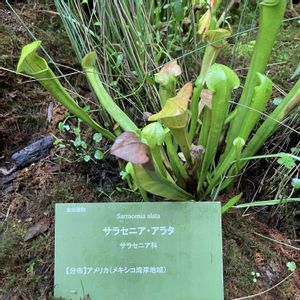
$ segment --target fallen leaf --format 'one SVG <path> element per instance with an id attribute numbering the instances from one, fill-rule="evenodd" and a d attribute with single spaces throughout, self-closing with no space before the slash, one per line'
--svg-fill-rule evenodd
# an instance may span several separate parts
<path id="1" fill-rule="evenodd" d="M 60 172 L 61 170 L 61 165 L 48 165 L 47 164 L 46 169 L 45 171 L 50 174 Z"/>
<path id="2" fill-rule="evenodd" d="M 116 138 L 114 143 L 111 148 L 110 153 L 115 156 L 129 162 L 136 164 L 144 164 L 148 162 L 150 157 L 148 155 L 149 151 L 149 147 L 145 144 L 140 142 L 139 138 L 135 133 L 131 132 L 125 132 Z"/>
<path id="3" fill-rule="evenodd" d="M 51 223 L 49 218 L 44 218 L 42 219 L 31 227 L 29 228 L 24 238 L 24 240 L 25 242 L 30 240 L 41 234 L 45 232 L 49 229 Z"/>

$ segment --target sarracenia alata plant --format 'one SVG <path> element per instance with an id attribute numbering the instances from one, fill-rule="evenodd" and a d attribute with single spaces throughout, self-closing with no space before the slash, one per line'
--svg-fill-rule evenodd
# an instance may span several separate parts
<path id="1" fill-rule="evenodd" d="M 264 122 L 259 126 L 261 116 L 265 110 L 272 91 L 272 82 L 264 73 L 272 48 L 284 14 L 286 0 L 266 0 L 260 3 L 260 18 L 257 39 L 243 91 L 239 102 L 232 106 L 232 91 L 240 87 L 240 81 L 235 72 L 226 66 L 215 62 L 225 39 L 231 34 L 228 30 L 217 28 L 215 9 L 221 1 L 213 1 L 208 13 L 200 20 L 199 31 L 203 39 L 209 42 L 204 55 L 200 73 L 194 83 L 188 82 L 179 88 L 178 80 L 182 70 L 175 60 L 168 63 L 154 76 L 159 92 L 160 111 L 154 112 L 148 118 L 148 124 L 143 128 L 139 128 L 113 100 L 101 82 L 96 65 L 96 52 L 90 52 L 82 59 L 82 66 L 89 84 L 101 107 L 106 111 L 119 127 L 118 132 L 100 125 L 87 113 L 80 106 L 66 91 L 43 58 L 36 53 L 41 42 L 34 42 L 24 47 L 17 68 L 18 73 L 24 72 L 34 77 L 63 105 L 72 113 L 92 128 L 114 142 L 110 153 L 126 163 L 121 165 L 125 172 L 130 187 L 139 189 L 143 198 L 147 199 L 148 192 L 166 199 L 179 200 L 202 199 L 223 190 L 231 184 L 247 163 L 247 158 L 252 157 L 275 131 L 288 115 L 300 102 L 300 80 Z M 229 201 L 224 208 L 224 212 L 240 199 L 240 194 Z"/>

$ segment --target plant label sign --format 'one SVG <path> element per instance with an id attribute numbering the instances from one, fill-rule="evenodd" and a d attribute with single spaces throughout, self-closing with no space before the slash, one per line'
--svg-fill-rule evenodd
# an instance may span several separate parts
<path id="1" fill-rule="evenodd" d="M 102 203 L 56 204 L 55 229 L 55 296 L 65 299 L 128 300 L 223 300 L 222 238 L 221 233 L 221 210 L 220 203 L 214 202 L 145 202 L 143 203 Z"/>

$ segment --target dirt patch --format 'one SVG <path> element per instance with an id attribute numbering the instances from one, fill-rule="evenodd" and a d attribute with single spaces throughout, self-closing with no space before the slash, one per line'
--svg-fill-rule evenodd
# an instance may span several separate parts
<path id="1" fill-rule="evenodd" d="M 291 248 L 267 239 L 268 238 L 289 244 L 290 240 L 275 229 L 271 228 L 260 222 L 254 217 L 243 217 L 241 213 L 233 211 L 224 216 L 223 222 L 224 236 L 224 259 L 225 291 L 226 299 L 231 299 L 259 293 L 272 287 L 290 274 L 286 265 L 290 261 L 300 262 L 300 250 L 296 242 L 290 242 L 295 248 Z M 252 299 L 276 299 L 285 300 L 300 299 L 300 273 L 298 269 L 292 277 L 281 285 L 267 293 Z M 254 283 L 252 272 L 261 274 Z"/>
<path id="2" fill-rule="evenodd" d="M 16 67 L 22 46 L 33 40 L 25 28 L 26 25 L 33 35 L 42 40 L 47 49 L 55 58 L 58 63 L 64 64 L 68 61 L 69 66 L 73 62 L 67 53 L 72 51 L 69 43 L 58 16 L 50 10 L 55 8 L 52 4 L 47 11 L 43 2 L 39 0 L 39 4 L 18 4 L 14 5 L 15 12 L 22 18 L 24 24 L 20 23 L 17 17 L 4 4 L 0 4 L 0 67 L 0 83 L 1 87 L 0 92 L 0 152 L 5 156 L 17 150 L 46 133 L 47 123 L 47 111 L 51 98 L 46 91 L 37 84 L 33 82 L 29 83 L 30 79 L 24 80 L 23 76 L 17 76 L 13 73 Z"/>

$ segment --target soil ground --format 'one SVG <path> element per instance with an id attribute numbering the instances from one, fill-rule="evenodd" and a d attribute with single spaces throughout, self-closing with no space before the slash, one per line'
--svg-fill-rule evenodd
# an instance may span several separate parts
<path id="1" fill-rule="evenodd" d="M 53 149 L 49 156 L 19 172 L 11 187 L 1 192 L 0 205 L 0 299 L 51 299 L 53 290 L 54 212 L 54 203 L 61 202 L 138 201 L 138 195 L 127 191 L 126 186 L 119 178 L 116 161 L 108 159 L 100 163 L 68 163 L 59 157 L 57 149 Z M 224 278 L 226 300 L 262 292 L 274 286 L 290 274 L 285 263 L 295 261 L 300 267 L 300 251 L 297 236 L 292 229 L 280 231 L 270 222 L 266 222 L 266 211 L 259 212 L 253 211 L 243 215 L 240 211 L 232 210 L 224 216 L 223 222 Z M 24 83 L 23 79 L 11 72 L 0 69 L 0 119 L 1 141 L 0 146 L 2 161 L 6 161 L 11 154 L 46 134 L 57 134 L 57 123 L 65 118 L 63 109 L 53 103 L 53 99 L 36 83 Z M 44 45 L 57 63 L 78 68 L 72 50 L 53 4 L 39 1 L 24 2 L 12 5 L 33 34 L 43 41 Z M 0 3 L 0 66 L 11 70 L 15 68 L 22 45 L 31 40 L 28 32 L 6 5 Z M 252 299 L 296 300 L 300 298 L 300 273 L 299 268 L 286 281 L 267 293 L 263 293 Z M 25 241 L 24 237 L 28 229 L 41 220 L 46 220 L 46 229 L 35 238 Z M 285 45 L 292 43 L 295 28 L 291 27 L 284 38 Z M 288 64 L 278 72 L 276 65 L 270 72 L 280 76 L 280 72 L 291 72 L 290 68 L 296 66 Z M 253 281 L 252 272 L 261 273 L 255 284 Z M 47 121 L 49 109 L 53 104 L 51 121 Z M 281 51 L 275 49 L 276 55 L 284 55 L 284 45 Z M 289 89 L 289 83 L 282 82 L 281 88 Z M 291 226 L 292 222 L 286 222 L 284 228 Z M 275 241 L 281 241 L 293 247 L 284 245 Z"/>

